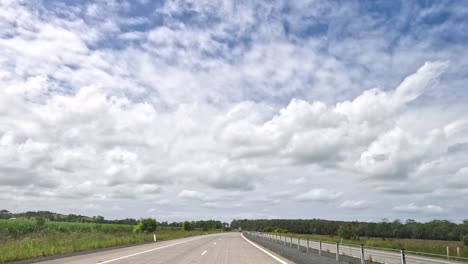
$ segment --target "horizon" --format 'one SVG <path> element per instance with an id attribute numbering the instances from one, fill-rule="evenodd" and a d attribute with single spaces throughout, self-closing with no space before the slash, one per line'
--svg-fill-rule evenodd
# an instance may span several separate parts
<path id="1" fill-rule="evenodd" d="M 329 219 L 371 222 L 383 219 L 412 219 L 425 222 L 440 218 L 458 223 L 468 218 L 468 88 L 468 5 L 458 1 L 279 1 L 58 1 L 52 0 L 30 1 L 0 1 L 0 189 L 0 205 L 12 211 L 46 211 L 103 216 L 107 219 L 151 217 L 171 222 L 182 219 L 207 219 L 214 215 L 225 222 L 235 219 Z"/>
<path id="2" fill-rule="evenodd" d="M 157 217 L 153 217 L 158 223 L 165 222 L 169 224 L 176 222 L 181 223 L 185 221 L 207 221 L 212 220 L 230 223 L 237 220 L 239 221 L 246 220 L 322 220 L 326 221 L 349 222 L 377 223 L 388 222 L 393 222 L 398 221 L 405 225 L 408 220 L 415 221 L 419 223 L 427 223 L 433 221 L 448 221 L 457 224 L 463 224 L 464 221 L 468 221 L 468 219 L 464 219 L 460 221 L 453 221 L 446 219 L 437 219 L 437 218 L 425 221 L 418 221 L 410 218 L 406 219 L 388 219 L 384 218 L 377 220 L 371 221 L 349 220 L 342 220 L 322 218 L 268 218 L 260 219 L 262 218 L 254 219 L 255 218 L 247 219 L 233 219 L 224 221 L 217 217 L 200 219 L 182 219 L 171 221 L 164 219 L 161 220 Z M 41 212 L 48 212 L 50 213 L 64 215 L 64 216 L 71 215 L 81 216 L 91 218 L 96 216 L 87 215 L 83 215 L 71 213 L 67 213 L 48 211 L 44 211 L 38 210 L 34 211 L 14 212 L 5 209 L 0 210 L 6 210 L 13 214 L 20 214 L 30 212 L 36 213 Z M 105 220 L 114 221 L 121 220 L 130 219 L 139 220 L 145 217 L 140 217 L 134 218 L 130 217 L 112 218 L 108 218 L 104 217 Z"/>

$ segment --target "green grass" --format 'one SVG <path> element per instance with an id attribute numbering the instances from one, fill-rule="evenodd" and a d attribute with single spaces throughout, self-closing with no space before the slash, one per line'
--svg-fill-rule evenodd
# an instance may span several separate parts
<path id="1" fill-rule="evenodd" d="M 462 242 L 456 241 L 428 240 L 416 239 L 376 238 L 360 238 L 360 240 L 343 240 L 343 244 L 359 245 L 363 244 L 368 247 L 376 247 L 390 249 L 401 249 L 403 248 L 408 251 L 419 252 L 424 253 L 446 255 L 446 247 L 449 246 L 451 252 L 451 256 L 456 256 L 456 248 L 460 246 L 460 257 L 468 258 L 468 248 L 464 246 Z M 336 243 L 337 242 L 341 242 L 341 238 L 336 236 L 320 235 L 296 234 L 289 234 L 280 234 L 283 235 L 290 236 L 319 241 Z"/>
<path id="2" fill-rule="evenodd" d="M 85 250 L 102 248 L 112 246 L 141 243 L 153 240 L 153 235 L 146 233 L 136 233 L 132 232 L 133 226 L 129 225 L 107 224 L 77 223 L 55 222 L 47 222 L 42 226 L 38 226 L 35 221 L 23 220 L 0 220 L 0 263 L 11 261 L 51 255 L 68 253 Z M 174 239 L 205 234 L 218 232 L 220 231 L 184 231 L 179 228 L 175 228 L 159 227 L 156 232 L 158 241 Z"/>
<path id="3" fill-rule="evenodd" d="M 164 226 L 159 226 L 158 225 L 157 230 L 161 230 L 168 231 L 168 230 L 173 231 L 178 231 L 183 230 L 182 227 L 165 226 Z"/>

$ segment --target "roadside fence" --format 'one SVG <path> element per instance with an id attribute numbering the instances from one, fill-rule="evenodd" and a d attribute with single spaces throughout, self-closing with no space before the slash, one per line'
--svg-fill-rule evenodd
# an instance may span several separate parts
<path id="1" fill-rule="evenodd" d="M 452 256 L 447 248 L 447 255 L 441 255 L 410 251 L 386 248 L 368 247 L 363 245 L 359 246 L 348 244 L 336 243 L 332 243 L 300 238 L 281 234 L 274 234 L 259 232 L 243 232 L 249 237 L 254 238 L 258 241 L 263 241 L 273 244 L 276 249 L 291 255 L 292 249 L 296 249 L 296 253 L 305 253 L 313 256 L 324 257 L 335 260 L 336 262 L 358 264 L 370 264 L 374 263 L 395 264 L 441 264 L 468 263 L 468 258 L 459 257 L 460 249 L 457 248 L 458 256 Z M 306 262 L 301 261 L 301 263 L 310 263 Z"/>

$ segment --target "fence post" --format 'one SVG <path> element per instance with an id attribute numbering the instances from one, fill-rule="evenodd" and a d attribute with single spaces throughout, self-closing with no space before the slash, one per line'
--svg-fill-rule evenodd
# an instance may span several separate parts
<path id="1" fill-rule="evenodd" d="M 290 237 L 290 248 L 292 248 L 292 237 Z"/>
<path id="2" fill-rule="evenodd" d="M 319 256 L 323 255 L 322 254 L 322 241 L 319 241 Z"/>
<path id="3" fill-rule="evenodd" d="M 336 242 L 336 261 L 339 261 L 339 244 L 340 243 Z"/>
<path id="4" fill-rule="evenodd" d="M 298 242 L 298 246 L 297 244 L 298 248 L 297 246 L 298 250 L 300 251 L 300 239 L 298 236 L 297 240 Z"/>
<path id="5" fill-rule="evenodd" d="M 364 250 L 364 246 L 365 245 L 361 244 L 360 253 L 361 260 L 361 264 L 365 264 L 365 257 Z"/>
<path id="6" fill-rule="evenodd" d="M 401 249 L 401 262 L 402 264 L 406 264 L 405 250 L 403 249 Z"/>
<path id="7" fill-rule="evenodd" d="M 288 245 L 287 244 L 287 237 L 285 234 L 284 239 L 284 246 Z"/>
<path id="8" fill-rule="evenodd" d="M 157 242 L 157 237 L 155 233 L 153 234 L 154 242 Z"/>
<path id="9" fill-rule="evenodd" d="M 449 246 L 446 247 L 447 256 L 447 260 L 451 259 L 450 258 Z"/>
<path id="10" fill-rule="evenodd" d="M 460 257 L 460 247 L 457 247 L 457 257 Z"/>
<path id="11" fill-rule="evenodd" d="M 309 238 L 307 238 L 307 244 L 306 253 L 309 253 Z"/>

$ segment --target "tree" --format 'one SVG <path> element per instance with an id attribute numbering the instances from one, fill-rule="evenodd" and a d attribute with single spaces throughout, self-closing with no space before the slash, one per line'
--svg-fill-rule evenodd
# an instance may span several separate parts
<path id="1" fill-rule="evenodd" d="M 337 234 L 338 232 L 338 236 L 344 239 L 350 239 L 354 237 L 355 235 L 355 233 L 353 229 L 350 225 L 341 225 L 338 229 Z"/>
<path id="2" fill-rule="evenodd" d="M 135 226 L 134 231 L 137 232 L 153 232 L 155 231 L 157 227 L 157 223 L 156 219 L 148 218 L 143 218 L 139 221 L 138 225 Z"/>
<path id="3" fill-rule="evenodd" d="M 465 235 L 463 238 L 463 242 L 465 246 L 468 246 L 468 235 Z"/>
<path id="4" fill-rule="evenodd" d="M 192 224 L 188 221 L 184 221 L 182 225 L 183 230 L 188 231 L 192 230 L 193 228 Z"/>
<path id="5" fill-rule="evenodd" d="M 104 223 L 105 221 L 104 217 L 102 216 L 93 216 L 93 222 L 98 223 Z M 73 214 L 74 218 L 78 218 L 78 216 L 74 216 Z"/>

